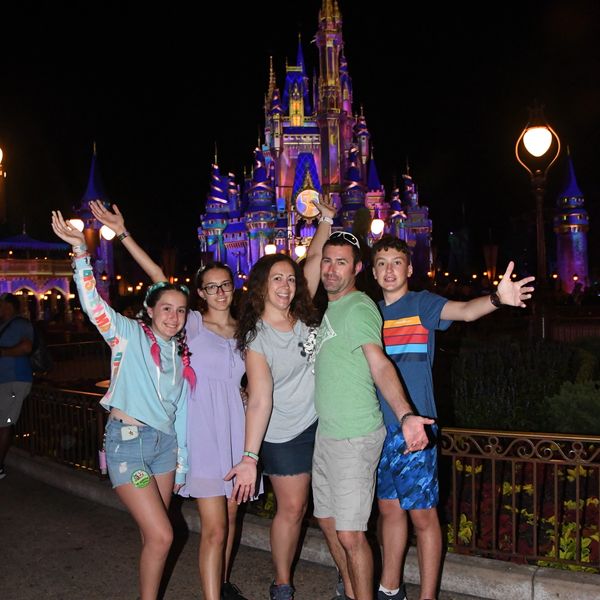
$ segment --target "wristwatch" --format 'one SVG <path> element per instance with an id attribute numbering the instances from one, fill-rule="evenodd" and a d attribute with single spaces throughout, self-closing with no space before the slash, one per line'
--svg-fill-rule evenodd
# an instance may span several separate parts
<path id="1" fill-rule="evenodd" d="M 492 292 L 489 297 L 491 302 L 494 307 L 499 308 L 503 306 L 504 306 L 500 300 L 498 295 L 497 292 Z"/>

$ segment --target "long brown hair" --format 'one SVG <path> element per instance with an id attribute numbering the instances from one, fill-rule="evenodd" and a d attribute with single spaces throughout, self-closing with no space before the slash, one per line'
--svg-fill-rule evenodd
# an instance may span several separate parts
<path id="1" fill-rule="evenodd" d="M 283 254 L 264 255 L 252 268 L 246 285 L 248 290 L 243 298 L 239 312 L 238 327 L 235 335 L 238 349 L 243 353 L 251 342 L 255 339 L 257 332 L 257 324 L 263 314 L 270 271 L 274 265 L 280 262 L 287 262 L 293 267 L 296 280 L 296 290 L 290 306 L 290 314 L 293 318 L 301 321 L 308 326 L 318 325 L 319 321 L 318 313 L 312 302 L 305 277 L 300 266 L 288 256 Z"/>

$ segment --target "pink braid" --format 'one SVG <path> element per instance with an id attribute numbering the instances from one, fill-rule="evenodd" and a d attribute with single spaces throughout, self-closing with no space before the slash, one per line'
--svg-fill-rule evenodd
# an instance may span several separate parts
<path id="1" fill-rule="evenodd" d="M 146 323 L 141 320 L 137 320 L 151 342 L 151 355 L 155 364 L 161 369 L 160 349 L 153 331 Z"/>
<path id="2" fill-rule="evenodd" d="M 183 376 L 187 381 L 192 391 L 195 389 L 197 380 L 195 372 L 190 363 L 191 352 L 189 350 L 186 340 L 186 334 L 184 329 L 178 335 L 178 342 L 179 346 L 178 351 L 182 359 L 182 362 L 184 366 L 183 371 Z"/>

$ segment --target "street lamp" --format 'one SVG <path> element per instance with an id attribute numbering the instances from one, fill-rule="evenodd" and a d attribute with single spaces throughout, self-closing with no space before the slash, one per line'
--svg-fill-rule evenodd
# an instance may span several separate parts
<path id="1" fill-rule="evenodd" d="M 546 252 L 544 227 L 543 204 L 547 172 L 558 157 L 560 152 L 560 140 L 557 134 L 547 122 L 543 113 L 543 107 L 535 105 L 530 111 L 530 119 L 518 139 L 515 148 L 516 159 L 530 173 L 533 194 L 535 199 L 536 215 L 537 285 L 546 286 Z"/>

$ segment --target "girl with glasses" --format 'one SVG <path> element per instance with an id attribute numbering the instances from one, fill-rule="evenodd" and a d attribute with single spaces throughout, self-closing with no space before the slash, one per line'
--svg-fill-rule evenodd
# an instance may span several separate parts
<path id="1" fill-rule="evenodd" d="M 229 581 L 232 552 L 235 538 L 238 504 L 231 500 L 233 483 L 223 479 L 233 465 L 232 457 L 239 457 L 243 451 L 245 417 L 240 387 L 245 368 L 234 338 L 237 323 L 231 313 L 234 287 L 232 273 L 228 266 L 219 262 L 214 262 L 199 270 L 195 278 L 200 308 L 189 312 L 186 327 L 191 355 L 191 363 L 197 375 L 197 383 L 188 403 L 188 437 L 189 469 L 185 484 L 179 491 L 180 496 L 195 498 L 201 522 L 199 557 L 200 581 L 205 600 L 245 600 L 239 589 Z M 131 255 L 153 281 L 165 280 L 163 271 L 132 238 L 125 228 L 123 216 L 115 204 L 111 213 L 100 201 L 90 202 L 90 208 L 97 219 L 115 231 Z"/>
<path id="2" fill-rule="evenodd" d="M 140 530 L 142 541 L 139 574 L 141 600 L 153 600 L 157 598 L 164 566 L 173 538 L 173 531 L 168 515 L 168 509 L 173 492 L 179 490 L 185 481 L 187 469 L 186 420 L 188 389 L 195 386 L 195 374 L 190 365 L 190 356 L 185 339 L 184 328 L 188 308 L 189 290 L 183 286 L 175 286 L 164 281 L 152 285 L 147 291 L 140 319 L 130 319 L 114 311 L 98 294 L 84 234 L 70 225 L 59 211 L 53 211 L 51 224 L 56 235 L 73 247 L 74 278 L 82 307 L 112 349 L 110 386 L 101 403 L 110 413 L 106 427 L 105 448 L 109 476 L 117 494 L 132 515 Z"/>

